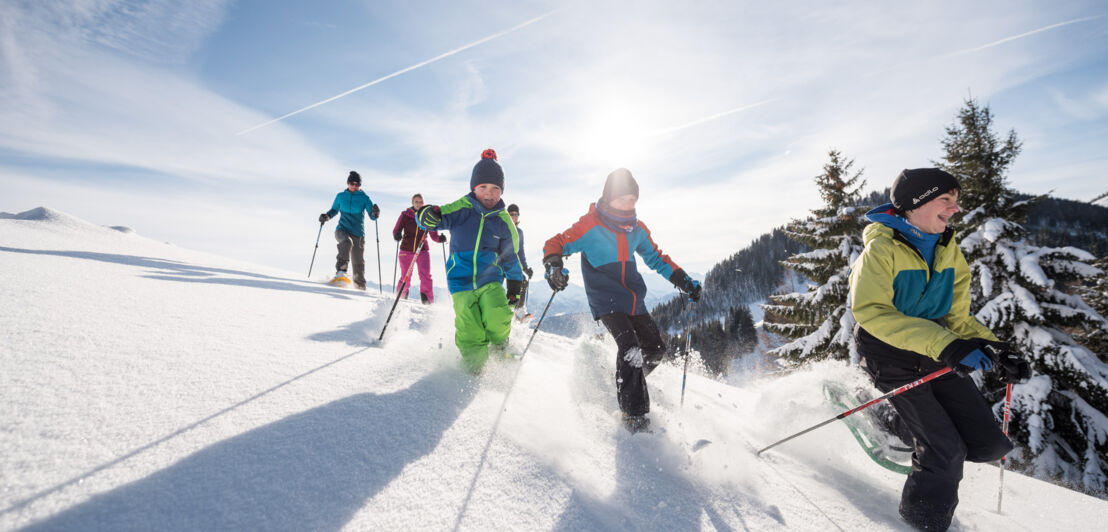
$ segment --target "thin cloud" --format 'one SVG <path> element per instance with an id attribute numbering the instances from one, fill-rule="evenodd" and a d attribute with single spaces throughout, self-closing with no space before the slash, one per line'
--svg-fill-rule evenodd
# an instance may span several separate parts
<path id="1" fill-rule="evenodd" d="M 237 135 L 243 135 L 298 114 L 329 103 L 387 80 L 430 64 L 511 33 L 540 21 L 558 12 L 564 8 L 559 8 L 510 28 L 449 51 L 432 58 L 408 67 L 331 97 L 238 132 Z"/>
<path id="2" fill-rule="evenodd" d="M 1098 16 L 1086 17 L 1053 24 L 1045 27 L 1002 39 L 980 46 L 950 53 L 947 57 L 971 53 L 994 47 L 1009 42 L 1040 33 L 1065 26 L 1102 18 L 1103 14 Z"/>
<path id="3" fill-rule="evenodd" d="M 771 98 L 766 100 L 732 109 L 702 118 L 677 126 L 655 130 L 647 134 L 647 136 L 659 136 L 675 132 L 699 125 L 767 104 L 777 100 L 777 98 Z"/>

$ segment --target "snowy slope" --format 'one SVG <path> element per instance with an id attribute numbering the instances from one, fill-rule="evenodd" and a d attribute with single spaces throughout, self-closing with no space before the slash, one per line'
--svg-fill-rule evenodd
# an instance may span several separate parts
<path id="1" fill-rule="evenodd" d="M 489 530 L 902 529 L 895 511 L 903 478 L 871 464 L 843 427 L 834 424 L 756 458 L 751 450 L 837 414 L 821 400 L 820 381 L 861 379 L 852 369 L 822 364 L 778 378 L 751 376 L 738 388 L 690 374 L 684 408 L 680 406 L 680 368 L 664 366 L 650 377 L 657 433 L 630 436 L 616 426 L 611 339 L 567 338 L 540 332 L 524 361 L 495 361 L 479 379 L 461 373 L 453 345 L 453 315 L 446 299 L 430 307 L 401 303 L 382 345 L 374 341 L 392 302 L 375 294 L 336 289 L 283 272 L 189 251 L 43 209 L 0 220 L 0 529 L 41 530 L 218 530 L 222 529 Z M 1007 473 L 1003 514 L 996 513 L 997 471 L 993 466 L 969 464 L 954 530 L 1096 530 L 1108 521 L 1108 503 L 1036 480 Z M 511 341 L 522 347 L 528 334 L 520 327 Z"/>

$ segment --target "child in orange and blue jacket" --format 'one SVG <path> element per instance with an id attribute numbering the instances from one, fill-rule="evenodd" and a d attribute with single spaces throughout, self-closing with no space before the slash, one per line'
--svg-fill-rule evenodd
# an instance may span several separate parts
<path id="1" fill-rule="evenodd" d="M 648 427 L 649 395 L 645 378 L 661 361 L 666 349 L 657 326 L 645 306 L 646 285 L 638 271 L 634 256 L 637 252 L 646 265 L 667 279 L 693 300 L 700 300 L 701 284 L 690 277 L 654 244 L 647 226 L 636 218 L 635 207 L 639 194 L 638 184 L 627 169 L 620 168 L 608 175 L 601 198 L 589 207 L 589 211 L 567 230 L 549 239 L 544 245 L 544 262 L 548 282 L 553 290 L 558 291 L 566 287 L 569 281 L 563 271 L 563 256 L 581 252 L 582 275 L 592 315 L 603 323 L 618 345 L 616 380 L 618 401 L 627 429 L 635 433 Z"/>

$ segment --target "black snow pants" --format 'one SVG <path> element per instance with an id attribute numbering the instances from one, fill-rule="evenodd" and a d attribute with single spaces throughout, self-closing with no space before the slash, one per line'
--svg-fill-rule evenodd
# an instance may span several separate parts
<path id="1" fill-rule="evenodd" d="M 971 378 L 950 373 L 888 399 L 913 437 L 912 468 L 903 488 L 899 511 L 907 523 L 921 530 L 946 530 L 950 524 L 958 501 L 958 486 L 962 478 L 964 461 L 985 462 L 997 460 L 1014 448 L 1000 428 L 991 408 Z M 905 361 L 876 356 L 868 356 L 863 352 L 863 368 L 870 374 L 879 390 L 887 392 L 945 367 L 930 359 L 918 354 L 914 367 L 906 367 Z"/>
<path id="2" fill-rule="evenodd" d="M 618 311 L 598 318 L 612 335 L 618 346 L 616 370 L 617 397 L 621 411 L 625 414 L 634 416 L 643 415 L 650 411 L 649 395 L 645 377 L 656 368 L 664 356 L 666 347 L 655 322 L 649 314 L 629 315 Z"/>

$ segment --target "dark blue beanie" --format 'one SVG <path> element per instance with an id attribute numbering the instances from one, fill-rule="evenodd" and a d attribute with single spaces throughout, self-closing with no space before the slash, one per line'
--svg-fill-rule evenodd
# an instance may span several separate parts
<path id="1" fill-rule="evenodd" d="M 474 166 L 471 177 L 470 186 L 471 191 L 481 184 L 492 184 L 498 186 L 503 192 L 504 186 L 504 177 L 502 168 L 495 160 L 491 159 L 483 158 Z"/>

